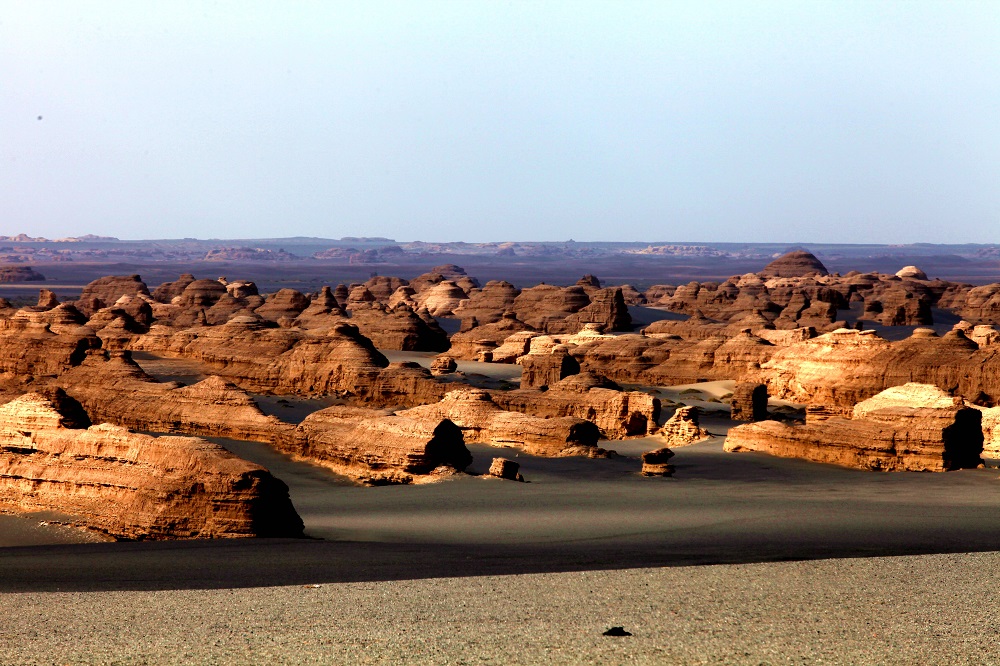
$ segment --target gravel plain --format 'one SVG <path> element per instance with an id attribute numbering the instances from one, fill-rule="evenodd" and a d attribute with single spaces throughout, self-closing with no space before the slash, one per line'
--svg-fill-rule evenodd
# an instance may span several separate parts
<path id="1" fill-rule="evenodd" d="M 0 595 L 0 662 L 7 664 L 336 663 L 501 664 L 1000 664 L 1000 597 L 990 575 L 1000 567 L 1000 552 L 975 553 L 579 572 L 207 590 L 7 593 Z M 601 635 L 611 626 L 622 626 L 633 636 L 612 638 Z"/>

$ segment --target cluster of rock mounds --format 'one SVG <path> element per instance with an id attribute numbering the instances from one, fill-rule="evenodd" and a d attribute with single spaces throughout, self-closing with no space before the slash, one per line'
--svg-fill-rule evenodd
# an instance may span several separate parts
<path id="1" fill-rule="evenodd" d="M 797 425 L 768 420 L 730 428 L 724 447 L 728 451 L 753 451 L 871 470 L 943 471 L 982 466 L 983 447 L 982 413 L 931 385 L 909 383 L 903 386 L 891 388 L 855 405 L 849 414 L 837 415 L 825 410 L 807 410 L 806 423 Z"/>
<path id="2" fill-rule="evenodd" d="M 199 538 L 259 536 L 302 537 L 303 524 L 290 502 L 287 486 L 263 468 L 240 459 L 219 446 L 197 438 L 137 434 L 111 424 L 93 425 L 85 429 L 73 427 L 50 399 L 34 392 L 0 406 L 0 509 L 19 512 L 46 511 L 64 515 L 63 521 L 122 539 Z"/>

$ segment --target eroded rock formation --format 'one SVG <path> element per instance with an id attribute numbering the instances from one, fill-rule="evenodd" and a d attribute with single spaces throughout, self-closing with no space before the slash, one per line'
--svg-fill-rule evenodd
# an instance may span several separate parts
<path id="1" fill-rule="evenodd" d="M 0 407 L 0 506 L 10 511 L 52 511 L 66 516 L 65 521 L 121 539 L 205 538 L 259 536 L 301 537 L 304 526 L 289 500 L 287 486 L 261 467 L 239 459 L 221 447 L 201 439 L 181 437 L 157 437 L 133 433 L 116 425 L 102 424 L 83 429 L 70 429 L 52 401 L 32 392 Z"/>

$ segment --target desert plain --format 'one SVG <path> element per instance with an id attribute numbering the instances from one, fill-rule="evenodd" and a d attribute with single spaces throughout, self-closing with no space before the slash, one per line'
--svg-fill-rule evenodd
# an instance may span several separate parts
<path id="1" fill-rule="evenodd" d="M 1000 430 L 1000 251 L 994 246 L 809 246 L 641 244 L 398 244 L 385 239 L 288 239 L 234 243 L 10 238 L 1 241 L 0 326 L 0 583 L 5 663 L 313 662 L 318 663 L 995 663 L 997 599 L 988 580 L 1000 549 Z M 604 636 L 614 626 L 630 636 Z"/>

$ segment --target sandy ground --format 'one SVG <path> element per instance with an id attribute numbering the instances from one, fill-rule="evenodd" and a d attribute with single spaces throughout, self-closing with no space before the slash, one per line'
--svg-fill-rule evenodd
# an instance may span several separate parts
<path id="1" fill-rule="evenodd" d="M 1000 567 L 1000 552 L 974 554 L 829 560 L 756 564 L 326 584 L 244 589 L 74 593 L 11 593 L 0 596 L 0 663 L 185 663 L 674 664 L 1000 664 L 997 622 L 1000 596 L 983 575 Z M 632 637 L 605 637 L 603 632 L 613 626 L 625 627 Z"/>

